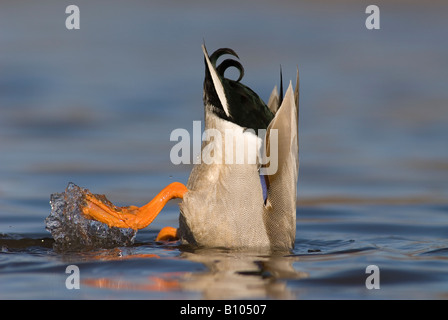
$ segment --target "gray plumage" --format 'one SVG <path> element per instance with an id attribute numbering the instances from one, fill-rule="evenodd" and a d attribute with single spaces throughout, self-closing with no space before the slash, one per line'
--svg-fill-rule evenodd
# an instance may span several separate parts
<path id="1" fill-rule="evenodd" d="M 237 56 L 232 49 L 218 49 L 210 58 L 203 45 L 206 70 L 206 78 L 204 85 L 205 129 L 213 129 L 220 133 L 222 140 L 213 138 L 203 143 L 202 151 L 213 149 L 214 158 L 206 163 L 202 161 L 193 167 L 187 185 L 188 191 L 181 202 L 178 234 L 183 241 L 197 246 L 212 247 L 222 247 L 236 249 L 290 250 L 294 246 L 296 225 L 296 193 L 299 163 L 298 152 L 298 72 L 296 87 L 293 91 L 291 82 L 282 102 L 279 97 L 278 92 L 274 89 L 267 105 L 249 88 L 239 83 L 243 74 L 241 64 L 226 59 L 225 65 L 216 67 L 216 58 L 225 53 Z M 262 154 L 269 149 L 279 153 L 277 171 L 266 176 L 267 188 L 267 199 L 263 199 L 263 190 L 260 181 L 260 171 L 263 167 L 258 158 L 256 162 L 251 156 L 246 157 L 243 164 L 223 163 L 226 155 L 226 144 L 229 132 L 233 134 L 233 155 L 236 154 L 236 141 L 244 141 L 247 148 L 251 148 L 258 144 Z M 245 115 L 237 108 L 245 108 L 244 104 L 236 106 L 235 96 L 241 101 L 248 101 L 252 117 L 259 115 L 266 120 L 250 122 L 253 126 L 242 126 L 243 120 L 232 118 Z M 238 93 L 232 92 L 236 85 L 229 85 L 229 79 L 223 80 L 223 71 L 230 66 L 238 68 L 241 74 L 238 84 Z M 268 129 L 264 140 L 256 136 L 249 129 Z M 278 145 L 272 137 L 273 129 L 277 129 Z"/>

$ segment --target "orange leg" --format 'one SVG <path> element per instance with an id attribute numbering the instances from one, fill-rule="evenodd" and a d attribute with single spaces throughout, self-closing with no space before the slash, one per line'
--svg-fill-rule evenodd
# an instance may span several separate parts
<path id="1" fill-rule="evenodd" d="M 89 194 L 86 195 L 86 204 L 83 208 L 84 215 L 88 218 L 102 222 L 112 227 L 139 229 L 145 228 L 153 221 L 169 200 L 176 198 L 183 198 L 183 196 L 188 189 L 183 184 L 175 181 L 166 187 L 155 197 L 147 204 L 141 207 L 132 206 L 126 207 L 117 207 L 109 205 Z M 172 229 L 168 235 L 175 235 Z M 160 240 L 169 239 L 166 236 Z"/>

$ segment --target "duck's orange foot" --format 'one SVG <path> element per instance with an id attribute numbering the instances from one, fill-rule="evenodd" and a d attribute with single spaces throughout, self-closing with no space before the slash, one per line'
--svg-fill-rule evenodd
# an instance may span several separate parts
<path id="1" fill-rule="evenodd" d="M 88 194 L 85 196 L 86 203 L 82 210 L 85 217 L 102 222 L 111 227 L 127 228 L 131 228 L 135 230 L 147 227 L 155 218 L 163 208 L 168 201 L 174 198 L 182 198 L 187 189 L 182 183 L 174 182 L 166 187 L 155 197 L 147 204 L 141 207 L 134 206 L 122 207 L 117 207 L 105 199 L 101 199 L 92 195 Z"/>
<path id="2" fill-rule="evenodd" d="M 162 228 L 158 235 L 156 239 L 156 241 L 175 241 L 179 240 L 179 238 L 177 234 L 177 229 L 172 227 L 168 227 L 170 226 Z"/>

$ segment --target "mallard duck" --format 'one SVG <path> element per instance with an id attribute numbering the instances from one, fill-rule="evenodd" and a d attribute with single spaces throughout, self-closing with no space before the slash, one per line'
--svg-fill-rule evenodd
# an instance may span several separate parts
<path id="1" fill-rule="evenodd" d="M 217 49 L 210 57 L 204 44 L 205 75 L 203 97 L 205 113 L 205 131 L 212 129 L 224 138 L 211 140 L 202 144 L 202 151 L 212 149 L 215 155 L 223 155 L 211 161 L 194 164 L 186 186 L 176 181 L 164 188 L 153 200 L 143 207 L 134 206 L 118 208 L 111 208 L 95 198 L 88 197 L 83 212 L 86 217 L 100 221 L 112 226 L 125 228 L 142 229 L 150 224 L 170 199 L 181 197 L 179 223 L 179 228 L 166 227 L 161 230 L 156 240 L 160 241 L 178 239 L 185 243 L 203 247 L 220 247 L 236 249 L 253 249 L 288 250 L 294 247 L 296 224 L 296 193 L 299 165 L 298 148 L 298 71 L 296 85 L 294 90 L 291 82 L 283 98 L 282 80 L 280 80 L 280 95 L 275 86 L 267 104 L 252 90 L 240 82 L 244 74 L 244 69 L 239 61 L 232 59 L 226 59 L 216 66 L 218 59 L 223 55 L 230 55 L 239 59 L 238 55 L 232 49 L 226 48 Z M 243 162 L 222 161 L 233 149 L 226 148 L 230 140 L 225 139 L 231 132 L 233 141 L 245 141 L 244 148 L 255 145 L 260 154 L 265 154 L 264 158 L 256 157 L 246 151 Z M 238 80 L 227 79 L 224 74 L 228 67 L 235 67 L 240 73 Z M 274 154 L 269 165 L 260 160 Z M 267 130 L 264 137 L 256 133 L 261 129 Z M 273 159 L 276 161 L 274 170 L 269 171 Z"/>

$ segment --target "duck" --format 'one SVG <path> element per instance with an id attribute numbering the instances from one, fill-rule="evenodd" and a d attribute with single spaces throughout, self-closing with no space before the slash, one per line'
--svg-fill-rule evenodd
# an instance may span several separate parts
<path id="1" fill-rule="evenodd" d="M 202 144 L 201 152 L 208 152 L 214 155 L 209 161 L 200 161 L 194 164 L 186 185 L 180 182 L 174 182 L 165 187 L 147 204 L 141 207 L 134 206 L 122 207 L 112 206 L 93 196 L 87 196 L 82 211 L 86 218 L 103 222 L 112 227 L 142 229 L 150 225 L 170 199 L 179 198 L 179 227 L 162 227 L 155 241 L 176 241 L 198 247 L 237 249 L 257 249 L 275 251 L 291 250 L 294 246 L 296 231 L 296 204 L 299 163 L 298 117 L 299 113 L 299 76 L 298 67 L 295 89 L 290 82 L 284 96 L 282 74 L 280 67 L 280 92 L 274 87 L 267 104 L 251 89 L 241 82 L 244 75 L 244 69 L 236 52 L 229 48 L 220 48 L 209 55 L 204 43 L 202 49 L 204 56 L 205 74 L 203 88 L 205 132 L 210 133 Z M 225 77 L 225 71 L 232 66 L 239 71 L 239 79 L 233 80 Z M 243 156 L 236 161 L 237 145 L 243 143 Z M 218 60 L 224 55 L 231 56 L 218 64 Z"/>

